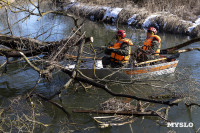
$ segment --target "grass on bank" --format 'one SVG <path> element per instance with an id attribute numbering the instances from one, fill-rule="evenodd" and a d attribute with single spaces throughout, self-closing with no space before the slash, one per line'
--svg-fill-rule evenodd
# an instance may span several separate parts
<path id="1" fill-rule="evenodd" d="M 113 6 L 111 7 L 117 6 L 125 8 L 129 8 L 131 9 L 133 7 L 144 8 L 149 11 L 153 13 L 154 12 L 168 12 L 178 16 L 185 20 L 188 20 L 195 21 L 200 13 L 200 0 L 166 0 L 162 1 L 158 0 L 77 0 L 83 3 L 88 3 L 102 5 L 106 5 Z"/>

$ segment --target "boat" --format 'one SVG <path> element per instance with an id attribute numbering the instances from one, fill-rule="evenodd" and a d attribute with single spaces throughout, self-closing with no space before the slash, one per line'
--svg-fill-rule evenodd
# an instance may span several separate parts
<path id="1" fill-rule="evenodd" d="M 175 58 L 171 57 L 163 57 L 162 55 L 162 58 L 154 60 L 150 60 L 145 62 L 137 63 L 132 63 L 128 64 L 128 66 L 124 68 L 103 68 L 102 61 L 100 60 L 96 60 L 94 63 L 94 60 L 84 62 L 82 66 L 81 64 L 80 69 L 81 75 L 84 75 L 90 78 L 103 79 L 121 80 L 125 80 L 147 78 L 154 76 L 169 74 L 174 73 L 179 61 Z M 66 66 L 66 68 L 72 69 L 76 66 L 74 65 L 69 65 L 71 66 Z"/>

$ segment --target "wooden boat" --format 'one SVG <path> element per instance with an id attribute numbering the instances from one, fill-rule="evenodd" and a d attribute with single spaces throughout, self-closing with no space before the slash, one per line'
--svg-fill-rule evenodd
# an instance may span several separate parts
<path id="1" fill-rule="evenodd" d="M 134 66 L 130 64 L 125 68 L 103 68 L 101 60 L 96 60 L 95 64 L 94 61 L 88 61 L 83 65 L 80 67 L 80 71 L 86 76 L 92 78 L 96 78 L 100 79 L 105 78 L 103 79 L 121 80 L 134 79 L 149 78 L 149 77 L 161 75 L 174 73 L 174 72 L 179 61 L 177 59 L 173 58 L 169 58 L 163 57 L 165 58 L 161 58 L 157 61 L 161 61 L 161 60 L 163 61 L 159 63 L 157 62 L 156 64 L 152 65 L 152 62 L 156 62 L 154 60 L 150 60 L 150 61 L 144 63 L 140 63 L 134 64 Z M 67 66 L 65 67 L 73 69 L 75 65 L 70 65 L 72 66 Z M 145 67 L 144 65 L 145 63 Z"/>

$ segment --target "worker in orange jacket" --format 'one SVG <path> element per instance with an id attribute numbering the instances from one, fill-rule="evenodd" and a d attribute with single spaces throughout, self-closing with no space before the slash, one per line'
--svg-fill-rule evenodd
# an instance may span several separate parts
<path id="1" fill-rule="evenodd" d="M 156 36 L 157 32 L 157 31 L 154 27 L 150 27 L 149 29 L 148 27 L 147 33 L 147 37 L 145 41 L 144 40 L 144 44 L 143 47 L 138 49 L 135 56 L 137 62 L 141 62 L 154 59 L 157 58 L 159 58 L 159 55 L 161 47 L 161 39 L 157 34 Z"/>
<path id="2" fill-rule="evenodd" d="M 121 67 L 125 65 L 126 64 L 128 64 L 130 58 L 131 50 L 131 46 L 133 46 L 133 44 L 131 40 L 127 38 L 125 38 L 126 36 L 126 32 L 123 30 L 118 30 L 117 34 L 116 35 L 116 40 L 117 40 L 113 46 L 110 46 L 106 48 L 105 53 L 111 56 L 109 57 L 105 56 L 104 58 L 103 56 L 102 63 L 104 68 L 108 66 L 109 64 L 112 67 Z"/>

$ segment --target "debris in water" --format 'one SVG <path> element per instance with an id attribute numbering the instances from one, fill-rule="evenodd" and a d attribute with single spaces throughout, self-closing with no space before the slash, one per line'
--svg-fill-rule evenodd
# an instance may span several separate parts
<path id="1" fill-rule="evenodd" d="M 100 104 L 101 108 L 101 110 L 108 110 L 121 111 L 125 111 L 136 110 L 136 107 L 130 104 L 130 102 L 126 102 L 119 99 L 113 98 L 111 98 L 106 101 Z"/>

